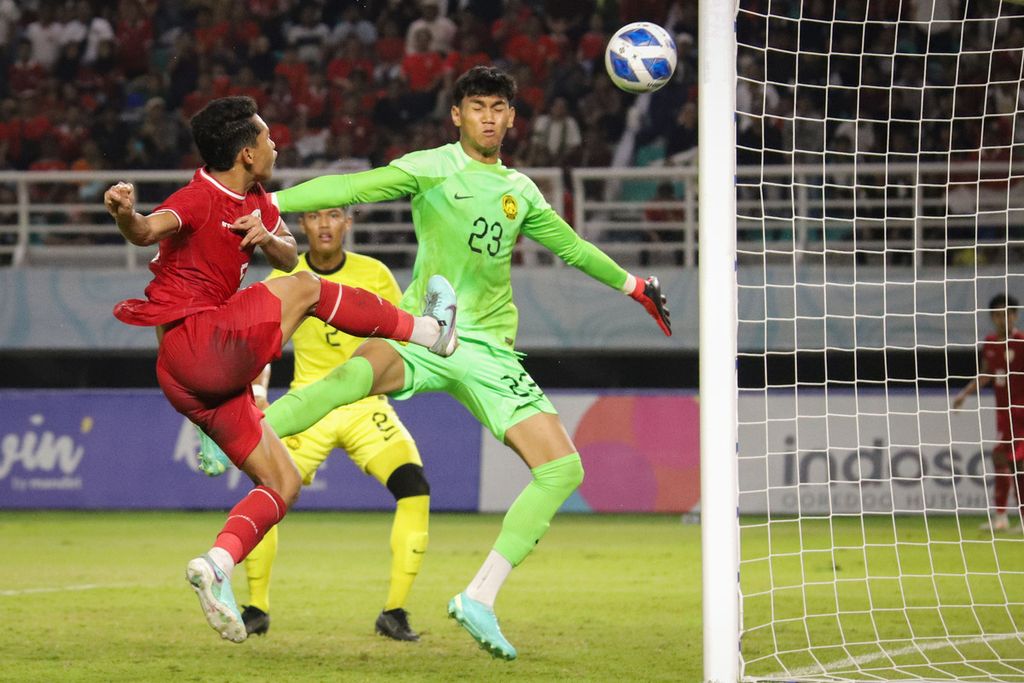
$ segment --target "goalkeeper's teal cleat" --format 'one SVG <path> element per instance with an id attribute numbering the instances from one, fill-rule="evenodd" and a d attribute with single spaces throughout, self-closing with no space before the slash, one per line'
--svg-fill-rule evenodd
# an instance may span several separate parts
<path id="1" fill-rule="evenodd" d="M 205 554 L 190 561 L 187 566 L 186 577 L 198 597 L 205 616 L 210 626 L 220 634 L 222 638 L 238 643 L 245 641 L 247 636 L 246 627 L 236 603 L 231 586 L 230 580 L 208 555 Z"/>
<path id="2" fill-rule="evenodd" d="M 222 475 L 232 463 L 220 447 L 198 426 L 194 425 L 198 435 L 199 443 L 198 462 L 200 470 L 210 477 L 214 477 Z"/>
<path id="3" fill-rule="evenodd" d="M 449 617 L 455 619 L 479 643 L 480 647 L 495 657 L 511 661 L 517 657 L 517 651 L 507 640 L 500 630 L 497 618 L 492 609 L 482 603 L 471 598 L 463 591 L 450 600 L 448 607 Z"/>

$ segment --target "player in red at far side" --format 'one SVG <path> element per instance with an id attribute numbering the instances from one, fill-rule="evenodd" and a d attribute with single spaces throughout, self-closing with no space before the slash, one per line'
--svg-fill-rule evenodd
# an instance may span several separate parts
<path id="1" fill-rule="evenodd" d="M 1009 528 L 1007 507 L 1011 482 L 1011 468 L 1016 471 L 1018 505 L 1024 486 L 1024 460 L 1024 333 L 1016 328 L 1018 316 L 1018 302 L 1014 297 L 999 293 L 991 299 L 988 306 L 994 330 L 984 338 L 980 350 L 980 374 L 965 386 L 953 401 L 953 408 L 959 410 L 967 396 L 992 383 L 996 402 L 996 421 L 998 441 L 992 455 L 995 472 L 994 493 L 994 516 L 990 521 L 982 524 L 982 529 L 1005 533 Z"/>
<path id="2" fill-rule="evenodd" d="M 160 244 L 150 268 L 154 277 L 145 290 L 146 299 L 130 299 L 115 305 L 114 315 L 124 323 L 156 327 L 158 339 L 157 380 L 172 406 L 204 430 L 256 485 L 233 509 L 210 551 L 188 563 L 187 575 L 210 625 L 224 638 L 241 643 L 247 636 L 230 586 L 231 571 L 284 515 L 297 498 L 302 481 L 282 441 L 268 427 L 255 403 L 250 384 L 305 318 L 311 315 L 351 335 L 385 337 L 430 347 L 437 355 L 448 356 L 457 344 L 454 321 L 454 293 L 441 277 L 433 300 L 442 300 L 444 315 L 414 316 L 369 292 L 324 280 L 307 271 L 238 289 L 256 246 L 276 269 L 291 270 L 297 262 L 296 242 L 261 184 L 270 179 L 276 156 L 275 147 L 251 97 L 230 97 L 213 100 L 191 119 L 192 134 L 205 166 L 197 170 L 190 183 L 174 193 L 146 217 L 136 212 L 134 188 L 125 182 L 112 186 L 104 195 L 105 204 L 125 238 L 134 245 Z M 242 216 L 255 217 L 242 228 L 231 227 Z"/>

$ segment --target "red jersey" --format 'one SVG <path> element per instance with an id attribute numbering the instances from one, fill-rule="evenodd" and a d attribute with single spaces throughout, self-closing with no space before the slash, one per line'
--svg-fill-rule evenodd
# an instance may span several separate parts
<path id="1" fill-rule="evenodd" d="M 250 261 L 254 247 L 238 250 L 243 234 L 229 230 L 236 218 L 259 211 L 264 224 L 275 233 L 281 222 L 279 211 L 261 185 L 256 184 L 244 195 L 231 191 L 200 167 L 188 185 L 175 192 L 152 213 L 170 212 L 177 218 L 180 226 L 177 232 L 161 241 L 157 255 L 149 264 L 154 277 L 145 290 L 146 300 L 130 299 L 115 305 L 114 315 L 123 322 L 134 325 L 153 326 L 172 322 L 200 311 L 216 308 L 225 302 L 238 290 Z"/>
<path id="2" fill-rule="evenodd" d="M 1024 409 L 1024 332 L 1014 329 L 1009 334 L 1007 340 L 999 340 L 994 333 L 987 336 L 982 345 L 981 354 L 984 373 L 992 376 L 992 382 L 997 408 L 1005 408 Z"/>

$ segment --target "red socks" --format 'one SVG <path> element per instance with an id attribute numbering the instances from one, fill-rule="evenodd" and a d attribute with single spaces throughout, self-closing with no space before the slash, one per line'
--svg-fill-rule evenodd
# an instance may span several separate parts
<path id="1" fill-rule="evenodd" d="M 228 552 L 236 564 L 242 561 L 260 541 L 269 529 L 281 520 L 287 511 L 286 503 L 277 492 L 265 486 L 257 486 L 246 495 L 230 512 L 226 523 L 217 538 L 213 546 L 221 548 Z"/>
<path id="2" fill-rule="evenodd" d="M 363 289 L 341 285 L 321 278 L 321 294 L 313 315 L 336 328 L 351 335 L 361 337 L 382 337 L 408 342 L 413 330 L 414 317 L 378 296 Z"/>

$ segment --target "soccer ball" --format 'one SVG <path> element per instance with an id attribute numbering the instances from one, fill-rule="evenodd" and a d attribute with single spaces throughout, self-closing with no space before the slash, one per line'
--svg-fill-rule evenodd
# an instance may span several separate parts
<path id="1" fill-rule="evenodd" d="M 673 74 L 677 60 L 675 43 L 670 34 L 663 27 L 647 22 L 633 22 L 617 30 L 610 40 L 605 53 L 605 63 L 607 72 L 612 81 L 618 88 L 631 93 L 653 92 L 666 84 Z"/>

